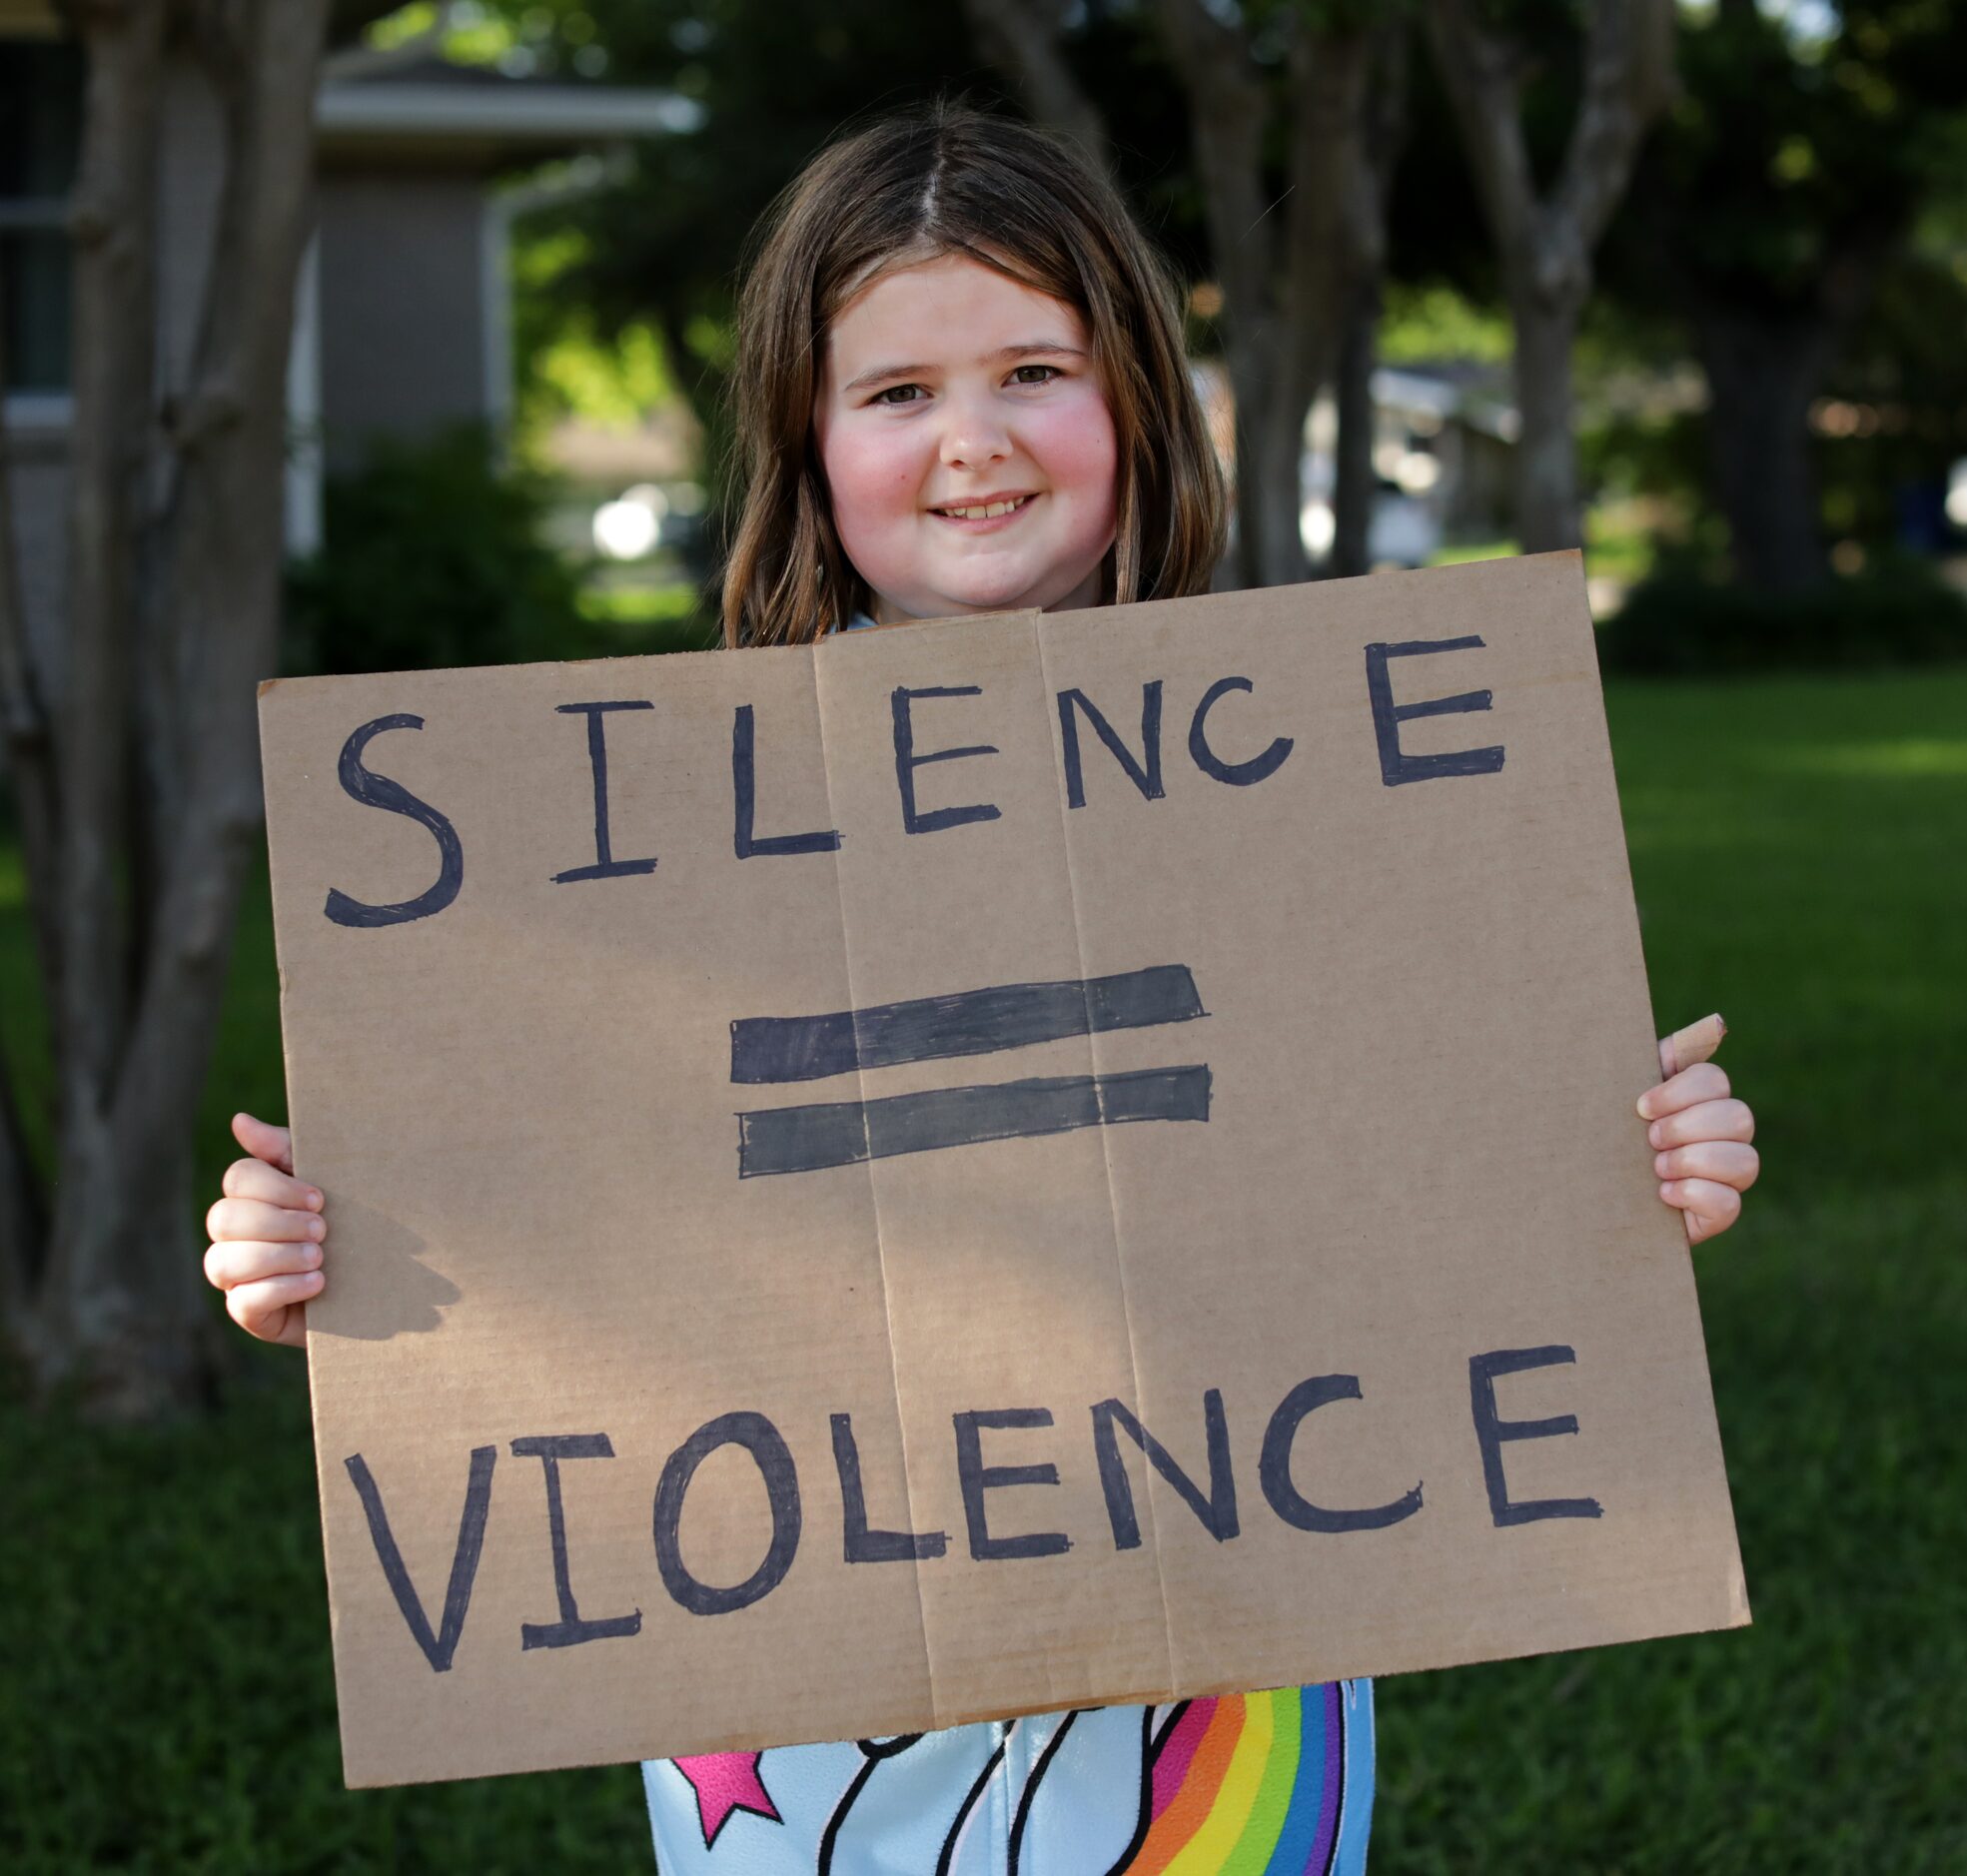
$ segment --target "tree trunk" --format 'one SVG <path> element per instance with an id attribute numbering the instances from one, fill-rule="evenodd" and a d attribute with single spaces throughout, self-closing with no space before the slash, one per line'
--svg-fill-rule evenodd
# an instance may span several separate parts
<path id="1" fill-rule="evenodd" d="M 63 941 L 62 973 L 53 1013 L 62 1138 L 80 1140 L 105 1124 L 118 1064 L 127 997 L 122 878 L 129 788 L 127 725 L 137 538 L 154 426 L 155 250 L 165 11 L 163 0 L 88 7 L 81 13 L 87 56 L 83 146 L 73 209 L 73 411 L 69 439 L 68 669 L 58 712 L 57 918 Z"/>
<path id="2" fill-rule="evenodd" d="M 1012 81 L 1030 118 L 1070 138 L 1092 160 L 1111 175 L 1111 154 L 1101 114 L 1078 82 L 1064 53 L 1063 40 L 1069 15 L 1075 10 L 1071 0 L 965 0 L 965 11 L 979 52 Z"/>
<path id="3" fill-rule="evenodd" d="M 88 210 L 78 254 L 75 678 L 61 716 L 61 916 L 66 955 L 57 1062 L 62 1087 L 58 1184 L 44 1276 L 19 1336 L 39 1385 L 73 1388 L 96 1411 L 138 1417 L 198 1399 L 210 1372 L 210 1312 L 200 1290 L 189 1122 L 204 1080 L 226 978 L 240 885 L 260 819 L 255 683 L 276 668 L 282 552 L 286 374 L 296 276 L 312 217 L 312 109 L 329 0 L 288 0 L 282 7 L 202 8 L 190 16 L 193 43 L 224 111 L 226 165 L 191 383 L 160 425 L 147 373 L 155 341 L 141 259 L 155 213 L 158 39 L 136 40 L 143 9 L 107 7 L 87 21 L 91 75 L 80 203 Z M 119 683 L 138 671 L 146 707 L 133 710 Z M 165 491 L 148 515 L 138 510 L 138 486 Z M 142 777 L 134 814 L 124 777 Z M 139 565 L 147 603 L 131 602 Z"/>
<path id="4" fill-rule="evenodd" d="M 39 1183 L 30 1156 L 4 1055 L 0 1053 L 0 1312 L 8 1322 L 18 1320 L 29 1302 L 39 1273 L 37 1255 L 42 1246 L 45 1223 L 41 1208 Z M 4 1048 L 5 1036 L 0 1032 L 0 1048 Z"/>
<path id="5" fill-rule="evenodd" d="M 1298 516 L 1299 458 L 1304 408 L 1290 374 L 1291 346 L 1277 302 L 1276 249 L 1285 229 L 1265 195 L 1265 131 L 1270 112 L 1268 85 L 1251 60 L 1243 32 L 1226 24 L 1200 0 L 1163 0 L 1160 12 L 1164 36 L 1190 101 L 1192 141 L 1215 272 L 1224 295 L 1223 344 L 1235 411 L 1235 522 L 1230 554 L 1230 584 L 1245 588 L 1302 579 L 1305 568 Z"/>
<path id="6" fill-rule="evenodd" d="M 1512 371 L 1520 427 L 1515 448 L 1515 504 L 1520 550 L 1527 553 L 1574 547 L 1581 542 L 1581 511 L 1574 437 L 1575 418 L 1571 365 L 1582 296 L 1538 294 L 1532 287 L 1518 286 L 1509 293 L 1514 339 Z"/>
<path id="7" fill-rule="evenodd" d="M 1371 525 L 1379 487 L 1374 458 L 1378 417 L 1371 386 L 1377 362 L 1377 334 L 1382 304 L 1377 282 L 1361 287 L 1350 311 L 1335 380 L 1337 427 L 1333 503 L 1334 535 L 1327 571 L 1334 577 L 1356 576 L 1371 571 Z"/>
<path id="8" fill-rule="evenodd" d="M 1266 163 L 1279 87 L 1255 55 L 1252 27 L 1239 11 L 1202 0 L 1159 0 L 1158 16 L 1174 69 L 1188 92 L 1194 153 L 1216 275 L 1224 295 L 1224 351 L 1235 407 L 1235 523 L 1224 584 L 1246 587 L 1302 581 L 1308 570 L 1301 533 L 1301 468 L 1305 420 L 1320 382 L 1334 369 L 1353 283 L 1364 271 L 1377 275 L 1384 246 L 1384 178 L 1372 175 L 1367 152 L 1370 81 L 1398 62 L 1399 29 L 1318 31 L 1302 21 L 1289 28 L 1283 87 L 1287 182 L 1281 194 L 1270 193 Z M 1071 74 L 1062 43 L 1075 6 L 1068 0 L 966 0 L 973 28 L 984 55 L 1012 74 L 1032 115 L 1073 135 L 1104 161 L 1108 150 L 1098 113 Z"/>
<path id="9" fill-rule="evenodd" d="M 49 763 L 47 721 L 29 648 L 12 507 L 12 462 L 0 413 L 0 758 L 12 780 L 44 999 L 50 1008 L 58 946 L 54 941 L 48 883 L 52 877 L 53 779 Z M 28 1146 L 8 1067 L 5 1032 L 0 1030 L 0 1322 L 20 1321 L 39 1276 L 44 1249 L 46 1192 Z M 0 350 L 0 383 L 4 383 L 5 352 Z"/>
<path id="10" fill-rule="evenodd" d="M 1554 181 L 1539 194 L 1522 125 L 1522 88 L 1531 57 L 1524 44 L 1481 23 L 1475 0 L 1429 0 L 1427 14 L 1437 69 L 1452 108 L 1502 273 L 1514 323 L 1514 375 L 1520 424 L 1516 476 L 1518 537 L 1524 551 L 1576 546 L 1581 538 L 1569 366 L 1578 319 L 1591 287 L 1591 255 L 1627 185 L 1645 128 L 1672 96 L 1672 0 L 1591 0 L 1586 12 L 1579 104 Z"/>
<path id="11" fill-rule="evenodd" d="M 1261 314 L 1238 323 L 1229 348 L 1228 365 L 1235 406 L 1236 535 L 1233 543 L 1234 587 L 1243 588 L 1292 583 L 1307 576 L 1301 521 L 1301 469 L 1304 418 L 1310 395 L 1287 355 L 1292 339 L 1272 316 Z"/>
<path id="12" fill-rule="evenodd" d="M 1340 577 L 1371 571 L 1372 518 L 1377 504 L 1378 476 L 1373 464 L 1378 422 L 1373 390 L 1387 253 L 1387 211 L 1395 175 L 1407 141 L 1410 82 L 1408 23 L 1398 14 L 1377 24 L 1371 33 L 1366 90 L 1360 105 L 1356 168 L 1359 185 L 1352 225 L 1353 287 L 1345 311 L 1334 376 L 1337 429 L 1334 481 L 1334 541 L 1328 571 Z"/>
<path id="13" fill-rule="evenodd" d="M 1819 525 L 1816 484 L 1809 452 L 1808 408 L 1834 347 L 1831 320 L 1820 313 L 1770 319 L 1703 300 L 1693 310 L 1696 344 L 1711 395 L 1705 428 L 1715 490 L 1728 522 L 1735 576 L 1745 584 L 1776 593 L 1796 592 L 1825 578 L 1828 570 Z"/>

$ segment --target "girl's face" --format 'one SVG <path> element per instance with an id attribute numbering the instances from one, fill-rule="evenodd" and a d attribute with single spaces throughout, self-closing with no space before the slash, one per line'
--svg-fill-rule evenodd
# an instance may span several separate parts
<path id="1" fill-rule="evenodd" d="M 1098 604 L 1102 563 L 1116 532 L 1116 437 L 1084 323 L 1073 308 L 965 257 L 947 256 L 885 274 L 846 306 L 830 329 L 815 412 L 815 430 L 835 521 L 845 552 L 875 594 L 875 617 L 882 621 L 1014 608 Z"/>

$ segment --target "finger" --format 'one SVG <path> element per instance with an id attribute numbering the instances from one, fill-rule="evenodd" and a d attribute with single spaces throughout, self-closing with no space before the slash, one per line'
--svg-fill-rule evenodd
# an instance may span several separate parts
<path id="1" fill-rule="evenodd" d="M 1724 1098 L 1730 1093 L 1730 1086 L 1724 1071 L 1712 1063 L 1702 1063 L 1686 1068 L 1640 1096 L 1636 1105 L 1641 1116 L 1651 1120 L 1698 1102 Z"/>
<path id="2" fill-rule="evenodd" d="M 1667 1115 L 1647 1127 L 1648 1143 L 1657 1151 L 1709 1141 L 1750 1142 L 1754 1135 L 1753 1112 L 1737 1098 L 1702 1102 Z"/>
<path id="3" fill-rule="evenodd" d="M 325 1239 L 326 1227 L 323 1216 L 243 1198 L 224 1198 L 215 1203 L 207 1214 L 207 1234 L 214 1242 L 255 1240 L 282 1242 Z"/>
<path id="4" fill-rule="evenodd" d="M 1654 1155 L 1654 1172 L 1661 1180 L 1699 1179 L 1723 1184 L 1741 1192 L 1752 1186 L 1759 1173 L 1759 1158 L 1753 1146 L 1726 1140 L 1704 1140 Z"/>
<path id="5" fill-rule="evenodd" d="M 322 1293 L 323 1273 L 314 1272 L 270 1278 L 238 1286 L 227 1293 L 226 1310 L 240 1328 L 261 1340 L 297 1346 L 305 1339 L 305 1320 L 300 1306 Z"/>
<path id="6" fill-rule="evenodd" d="M 233 1134 L 239 1145 L 256 1158 L 289 1174 L 293 1173 L 291 1130 L 258 1120 L 243 1112 L 235 1114 L 231 1124 Z"/>
<path id="7" fill-rule="evenodd" d="M 1707 1061 L 1714 1055 L 1727 1032 L 1726 1021 L 1716 1012 L 1659 1040 L 1658 1049 L 1662 1077 L 1669 1078 L 1691 1066 Z"/>
<path id="8" fill-rule="evenodd" d="M 225 1290 L 277 1276 L 296 1275 L 320 1269 L 323 1263 L 322 1248 L 312 1243 L 247 1241 L 212 1244 L 204 1259 L 205 1278 L 216 1288 Z"/>
<path id="9" fill-rule="evenodd" d="M 1665 1181 L 1659 1189 L 1662 1200 L 1684 1213 L 1690 1243 L 1698 1243 L 1729 1228 L 1739 1216 L 1742 1204 L 1741 1195 L 1731 1186 L 1701 1179 Z"/>
<path id="10" fill-rule="evenodd" d="M 222 1180 L 222 1191 L 227 1197 L 253 1200 L 291 1210 L 321 1211 L 325 1199 L 318 1189 L 256 1158 L 238 1160 L 229 1166 Z"/>

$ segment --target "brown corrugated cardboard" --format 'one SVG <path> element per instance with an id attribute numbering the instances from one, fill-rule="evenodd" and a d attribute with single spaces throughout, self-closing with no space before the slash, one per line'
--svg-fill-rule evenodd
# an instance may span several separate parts
<path id="1" fill-rule="evenodd" d="M 347 1776 L 363 1785 L 915 1730 L 990 1715 L 1404 1670 L 1727 1625 L 1748 1619 L 1681 1224 L 1657 1199 L 1634 1097 L 1659 1072 L 1577 558 L 1549 557 L 1065 615 L 1022 613 L 837 636 L 813 647 L 276 683 L 261 705 L 296 1166 L 329 1194 L 331 1284 L 310 1313 L 310 1357 Z"/>

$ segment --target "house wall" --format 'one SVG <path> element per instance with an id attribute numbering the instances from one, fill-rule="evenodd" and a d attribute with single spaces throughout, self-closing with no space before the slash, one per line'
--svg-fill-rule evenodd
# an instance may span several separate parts
<path id="1" fill-rule="evenodd" d="M 418 436 L 449 424 L 488 419 L 487 335 L 484 306 L 487 227 L 483 184 L 477 178 L 332 175 L 322 179 L 319 259 L 321 420 L 330 469 L 358 462 L 368 441 L 377 436 Z"/>
<path id="2" fill-rule="evenodd" d="M 189 60 L 177 60 L 167 68 L 161 111 L 157 257 L 159 384 L 170 392 L 188 383 L 195 352 L 222 177 L 223 131 L 217 104 L 206 80 Z M 50 704 L 58 704 L 66 683 L 67 639 L 62 627 L 67 579 L 68 397 L 57 393 L 9 400 L 6 411 L 6 466 L 15 526 L 15 545 L 27 628 Z"/>

